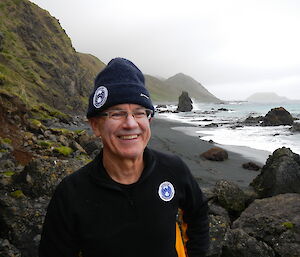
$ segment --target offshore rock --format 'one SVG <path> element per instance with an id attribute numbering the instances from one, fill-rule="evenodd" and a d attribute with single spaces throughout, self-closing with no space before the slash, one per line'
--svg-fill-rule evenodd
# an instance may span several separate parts
<path id="1" fill-rule="evenodd" d="M 263 119 L 262 126 L 271 126 L 288 125 L 292 125 L 294 121 L 294 120 L 290 113 L 282 107 L 277 107 L 279 108 L 274 108 L 269 111 Z"/>
<path id="2" fill-rule="evenodd" d="M 228 230 L 225 236 L 224 240 L 224 244 L 222 252 L 222 257 L 275 257 L 275 254 L 271 247 L 269 247 L 265 242 L 259 241 L 255 238 L 249 235 L 241 229 Z"/>
<path id="3" fill-rule="evenodd" d="M 250 184 L 261 198 L 266 197 L 273 196 L 278 194 L 287 193 L 300 193 L 300 156 L 294 153 L 288 148 L 283 147 L 274 151 L 272 155 L 268 158 L 266 163 L 263 167 L 260 174 L 253 180 Z"/>
<path id="4" fill-rule="evenodd" d="M 201 154 L 201 156 L 208 160 L 215 161 L 223 161 L 227 159 L 228 159 L 228 155 L 227 151 L 221 148 L 217 147 L 214 147 Z"/>
<path id="5" fill-rule="evenodd" d="M 188 94 L 189 93 L 185 91 L 184 90 L 180 96 L 179 95 L 179 100 L 178 104 L 177 111 L 182 112 L 188 112 L 192 110 L 193 108 L 192 101 Z"/>
<path id="6" fill-rule="evenodd" d="M 254 116 L 250 116 L 246 118 L 243 122 L 245 124 L 250 125 L 254 125 L 258 124 L 263 121 L 263 116 L 253 117 Z"/>
<path id="7" fill-rule="evenodd" d="M 300 132 L 300 124 L 298 121 L 297 123 L 295 122 L 290 130 L 293 132 Z"/>
<path id="8" fill-rule="evenodd" d="M 269 245 L 273 249 L 277 256 L 288 257 L 293 257 L 300 256 L 300 194 L 283 194 L 263 199 L 257 199 L 252 203 L 249 206 L 241 215 L 237 220 L 233 222 L 232 227 L 233 229 L 238 228 L 242 229 L 249 235 L 256 238 L 257 240 L 262 241 Z"/>

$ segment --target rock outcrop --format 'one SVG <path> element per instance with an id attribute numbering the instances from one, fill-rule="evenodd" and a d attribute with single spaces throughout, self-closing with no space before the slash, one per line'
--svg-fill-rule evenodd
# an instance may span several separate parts
<path id="1" fill-rule="evenodd" d="M 233 222 L 232 227 L 234 229 L 241 229 L 248 234 L 271 247 L 276 254 L 276 256 L 280 256 L 289 257 L 300 256 L 300 239 L 299 241 L 300 233 L 300 194 L 283 194 L 272 197 L 263 199 L 257 199 L 245 210 L 237 220 Z M 273 255 L 265 255 L 268 256 L 275 256 Z"/>
<path id="2" fill-rule="evenodd" d="M 257 240 L 256 238 L 250 235 L 243 230 L 238 228 L 236 229 L 232 229 L 228 230 L 224 238 L 224 244 L 222 250 L 222 257 L 275 257 L 275 254 L 272 248 L 262 241 Z"/>
<path id="3" fill-rule="evenodd" d="M 180 94 L 178 104 L 177 111 L 182 112 L 188 112 L 192 110 L 193 108 L 192 101 L 188 94 L 188 92 L 184 91 L 183 91 L 181 95 Z"/>
<path id="4" fill-rule="evenodd" d="M 217 182 L 214 188 L 209 190 L 203 190 L 209 201 L 210 232 L 211 244 L 209 252 L 206 256 L 213 257 L 251 257 L 255 256 L 264 257 L 291 257 L 300 256 L 300 215 L 300 193 L 285 193 L 261 199 L 259 195 L 254 192 L 250 188 L 242 190 L 236 185 L 228 181 L 222 180 Z M 283 165 L 287 160 L 282 156 L 290 155 L 287 159 L 291 158 L 294 159 L 300 158 L 285 149 L 277 149 L 272 156 L 273 163 L 276 159 L 277 166 Z M 270 179 L 264 175 L 261 179 L 265 183 Z M 278 154 L 282 151 L 287 151 L 287 153 L 282 155 Z"/>
<path id="5" fill-rule="evenodd" d="M 294 120 L 292 116 L 286 109 L 282 107 L 277 107 L 279 108 L 274 108 L 269 111 L 265 116 L 263 119 L 262 126 L 271 126 L 288 125 L 292 125 L 294 121 Z"/>
<path id="6" fill-rule="evenodd" d="M 14 127 L 21 127 L 20 138 L 17 145 L 9 138 L 0 137 L 0 256 L 23 257 L 37 257 L 37 247 L 39 243 L 42 225 L 48 203 L 58 183 L 67 175 L 77 170 L 91 160 L 101 150 L 101 142 L 82 129 L 74 130 L 75 126 L 73 120 L 73 130 L 62 128 L 47 127 L 42 121 L 34 120 L 23 123 L 19 120 L 14 122 Z M 70 126 L 56 121 L 56 125 L 65 126 Z"/>
<path id="7" fill-rule="evenodd" d="M 263 167 L 260 174 L 252 181 L 251 186 L 253 187 L 260 197 L 267 197 L 285 193 L 300 193 L 300 156 L 294 153 L 288 148 L 282 147 L 284 148 L 277 149 L 268 159 L 266 163 Z"/>

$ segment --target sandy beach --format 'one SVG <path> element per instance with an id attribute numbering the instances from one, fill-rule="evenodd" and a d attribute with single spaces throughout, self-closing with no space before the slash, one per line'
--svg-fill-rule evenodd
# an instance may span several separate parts
<path id="1" fill-rule="evenodd" d="M 242 168 L 242 164 L 251 161 L 263 166 L 267 158 L 270 153 L 266 151 L 262 151 L 246 147 L 236 146 L 225 146 L 211 143 L 201 140 L 196 132 L 198 130 L 196 126 L 189 125 L 160 118 L 154 118 L 151 122 L 152 137 L 149 143 L 149 147 L 165 152 L 173 153 L 181 157 L 189 167 L 192 173 L 197 179 L 202 187 L 211 187 L 215 185 L 216 181 L 223 179 L 236 183 L 242 188 L 246 188 L 249 184 L 259 173 L 259 171 L 247 170 Z M 206 160 L 200 157 L 200 154 L 215 146 L 221 147 L 227 150 L 229 157 L 227 161 L 219 162 Z"/>

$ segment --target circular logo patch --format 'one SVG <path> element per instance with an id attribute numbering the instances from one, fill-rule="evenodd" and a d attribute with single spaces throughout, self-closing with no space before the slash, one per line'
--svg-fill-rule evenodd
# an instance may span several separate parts
<path id="1" fill-rule="evenodd" d="M 172 200 L 175 194 L 175 190 L 173 186 L 170 182 L 166 181 L 162 183 L 161 183 L 159 187 L 158 193 L 160 197 L 163 201 L 168 201 Z"/>
<path id="2" fill-rule="evenodd" d="M 108 91 L 106 87 L 102 86 L 98 87 L 94 94 L 93 101 L 93 105 L 97 108 L 99 108 L 104 105 L 107 99 L 108 95 Z"/>

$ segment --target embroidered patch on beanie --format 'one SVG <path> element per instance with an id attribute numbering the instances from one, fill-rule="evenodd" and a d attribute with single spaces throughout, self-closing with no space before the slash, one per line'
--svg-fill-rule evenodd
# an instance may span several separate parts
<path id="1" fill-rule="evenodd" d="M 96 107 L 94 108 L 99 108 L 103 106 L 105 103 L 107 99 L 108 95 L 108 91 L 106 87 L 102 86 L 98 88 L 97 89 L 94 94 L 93 99 L 93 105 Z"/>

